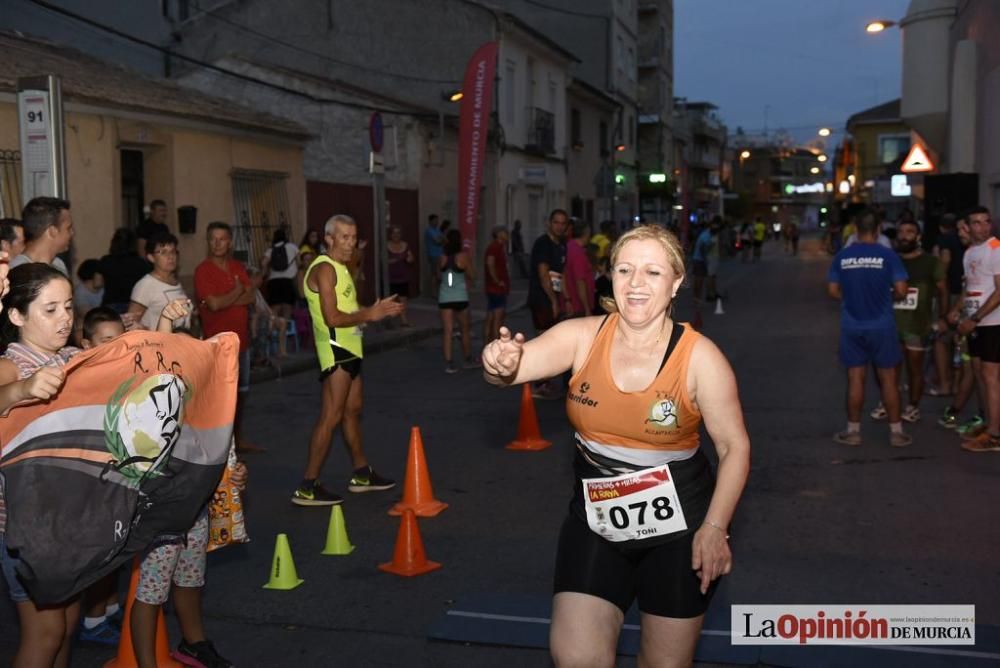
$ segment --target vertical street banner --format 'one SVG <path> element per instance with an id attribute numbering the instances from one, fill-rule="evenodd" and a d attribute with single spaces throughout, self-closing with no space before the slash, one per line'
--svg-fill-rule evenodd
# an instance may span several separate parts
<path id="1" fill-rule="evenodd" d="M 491 110 L 497 52 L 497 42 L 488 42 L 479 47 L 467 64 L 462 87 L 463 96 L 460 103 L 459 148 L 459 181 L 458 185 L 459 201 L 459 227 L 463 240 L 463 248 L 474 253 L 483 171 L 485 160 Z"/>

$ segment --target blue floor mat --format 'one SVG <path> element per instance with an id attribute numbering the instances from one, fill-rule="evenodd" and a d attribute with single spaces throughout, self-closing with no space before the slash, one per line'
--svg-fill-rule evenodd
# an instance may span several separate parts
<path id="1" fill-rule="evenodd" d="M 428 637 L 434 640 L 547 649 L 549 645 L 549 625 L 551 613 L 551 597 L 541 595 L 477 593 L 460 598 L 445 615 L 434 622 L 428 631 Z M 752 665 L 759 661 L 760 647 L 732 646 L 729 641 L 729 605 L 713 605 L 708 614 L 696 653 L 696 661 Z M 636 655 L 639 650 L 639 614 L 634 607 L 626 616 L 618 647 L 619 655 Z"/>

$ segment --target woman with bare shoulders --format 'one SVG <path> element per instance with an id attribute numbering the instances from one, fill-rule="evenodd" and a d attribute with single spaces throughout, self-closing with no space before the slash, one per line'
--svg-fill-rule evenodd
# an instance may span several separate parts
<path id="1" fill-rule="evenodd" d="M 565 320 L 530 342 L 503 327 L 500 338 L 486 346 L 482 357 L 486 381 L 499 386 L 524 383 L 573 370 L 566 402 L 568 417 L 575 430 L 575 490 L 560 535 L 555 569 L 550 651 L 556 666 L 613 666 L 623 617 L 636 598 L 641 614 L 640 666 L 691 665 L 705 614 L 719 577 L 730 572 L 733 563 L 727 532 L 748 476 L 750 448 L 733 371 L 719 348 L 688 325 L 672 321 L 673 302 L 684 279 L 684 256 L 675 236 L 656 226 L 639 226 L 622 235 L 611 251 L 612 300 L 606 305 L 610 315 Z M 719 459 L 717 478 L 699 444 L 699 429 L 703 420 Z"/>

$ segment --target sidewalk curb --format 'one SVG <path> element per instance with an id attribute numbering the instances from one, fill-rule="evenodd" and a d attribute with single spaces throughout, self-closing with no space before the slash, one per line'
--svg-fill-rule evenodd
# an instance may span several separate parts
<path id="1" fill-rule="evenodd" d="M 412 345 L 432 337 L 440 335 L 443 329 L 440 325 L 431 327 L 415 328 L 409 331 L 401 330 L 397 331 L 369 344 L 365 344 L 364 352 L 366 357 Z M 311 371 L 318 372 L 315 354 L 309 354 L 287 359 L 285 363 L 279 366 L 259 367 L 251 370 L 251 385 L 278 379 L 293 375 Z M 470 321 L 470 329 L 485 322 L 485 317 L 473 317 Z M 526 308 L 528 303 L 524 303 L 508 309 L 507 313 L 514 313 Z"/>

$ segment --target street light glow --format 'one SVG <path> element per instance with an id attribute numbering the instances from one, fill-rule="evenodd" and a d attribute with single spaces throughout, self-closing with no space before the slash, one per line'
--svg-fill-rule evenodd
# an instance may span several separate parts
<path id="1" fill-rule="evenodd" d="M 875 20 L 868 23 L 865 28 L 866 32 L 871 33 L 878 33 L 883 31 L 888 28 L 896 25 L 896 22 L 887 20 L 883 20 Z"/>
<path id="2" fill-rule="evenodd" d="M 817 156 L 817 160 L 822 163 L 822 162 L 826 162 L 828 158 L 825 154 L 821 154 Z"/>
<path id="3" fill-rule="evenodd" d="M 830 135 L 831 134 L 831 130 L 827 127 L 823 127 L 818 130 L 818 135 L 822 137 L 826 137 Z"/>
<path id="4" fill-rule="evenodd" d="M 666 183 L 666 175 L 663 173 L 650 173 L 648 178 L 650 183 Z"/>
<path id="5" fill-rule="evenodd" d="M 810 173 L 814 174 L 818 174 L 820 172 L 820 168 L 815 166 L 810 169 Z"/>
<path id="6" fill-rule="evenodd" d="M 751 155 L 750 151 L 748 150 L 743 150 L 740 154 L 740 158 L 746 160 L 744 159 L 748 159 Z"/>

